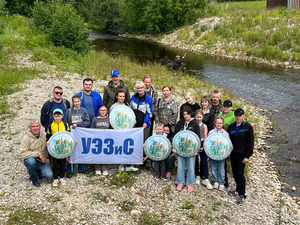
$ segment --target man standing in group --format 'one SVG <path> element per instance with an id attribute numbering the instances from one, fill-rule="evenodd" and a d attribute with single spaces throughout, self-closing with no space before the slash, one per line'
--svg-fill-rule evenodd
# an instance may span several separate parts
<path id="1" fill-rule="evenodd" d="M 67 99 L 63 98 L 62 99 L 63 91 L 62 87 L 58 86 L 55 86 L 52 92 L 53 98 L 50 99 L 46 102 L 44 104 L 41 110 L 41 116 L 40 121 L 41 119 L 41 125 L 45 127 L 45 131 L 47 132 L 48 127 L 53 121 L 53 111 L 57 108 L 61 109 L 65 116 L 66 111 L 70 108 L 70 103 Z"/>
<path id="2" fill-rule="evenodd" d="M 103 104 L 108 108 L 106 109 L 110 110 L 110 108 L 113 104 L 115 100 L 116 93 L 120 90 L 124 91 L 125 93 L 125 98 L 128 103 L 129 103 L 130 99 L 130 95 L 128 86 L 121 80 L 121 76 L 119 71 L 115 69 L 111 71 L 111 79 L 112 79 L 104 89 L 103 98 Z"/>
<path id="3" fill-rule="evenodd" d="M 40 185 L 38 178 L 44 178 L 50 181 L 53 177 L 53 174 L 50 163 L 49 164 L 48 153 L 46 147 L 46 137 L 45 132 L 41 131 L 41 127 L 40 123 L 37 118 L 30 121 L 29 129 L 23 138 L 20 147 L 20 159 L 24 160 L 24 164 L 26 167 L 30 176 L 30 179 L 35 187 L 39 187 Z"/>
<path id="4" fill-rule="evenodd" d="M 85 108 L 89 114 L 90 122 L 92 121 L 94 117 L 98 116 L 99 114 L 98 110 L 101 105 L 103 104 L 101 96 L 98 92 L 92 91 L 93 84 L 93 80 L 90 78 L 85 78 L 83 81 L 83 88 L 84 90 L 77 94 L 80 96 L 81 100 L 81 104 L 80 106 Z M 88 172 L 88 165 L 84 164 L 79 164 L 78 167 L 78 172 L 87 174 Z"/>
<path id="5" fill-rule="evenodd" d="M 244 113 L 243 109 L 239 108 L 234 111 L 235 118 L 235 122 L 229 125 L 228 130 L 233 147 L 230 157 L 232 169 L 233 174 L 236 185 L 236 189 L 229 192 L 231 194 L 238 194 L 239 196 L 237 202 L 238 204 L 244 202 L 245 198 L 246 198 L 245 193 L 246 183 L 244 173 L 245 164 L 249 162 L 249 158 L 253 155 L 254 139 L 253 128 L 248 122 L 244 121 Z"/>
<path id="6" fill-rule="evenodd" d="M 99 106 L 103 104 L 101 96 L 98 92 L 94 91 L 92 91 L 94 81 L 90 78 L 84 78 L 83 83 L 83 91 L 78 93 L 81 99 L 81 103 L 80 106 L 85 108 L 88 112 L 90 119 L 90 121 L 92 121 L 94 117 L 99 115 L 99 114 L 98 110 Z"/>
<path id="7" fill-rule="evenodd" d="M 158 98 L 158 93 L 156 89 L 152 86 L 152 79 L 150 75 L 145 75 L 143 79 L 143 81 L 145 85 L 145 92 L 152 98 L 153 104 L 153 112 L 154 112 Z M 152 136 L 153 130 L 153 126 L 155 118 L 154 117 L 154 113 L 153 115 L 150 122 L 151 122 L 150 129 L 150 135 L 148 136 Z"/>
<path id="8" fill-rule="evenodd" d="M 212 92 L 211 99 L 211 109 L 214 113 L 215 116 L 219 114 L 222 110 L 222 107 L 221 94 L 219 90 L 215 90 Z"/>

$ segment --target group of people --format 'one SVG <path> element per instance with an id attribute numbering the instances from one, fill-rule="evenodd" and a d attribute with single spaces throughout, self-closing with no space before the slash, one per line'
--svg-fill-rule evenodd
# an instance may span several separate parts
<path id="1" fill-rule="evenodd" d="M 135 91 L 131 98 L 128 86 L 121 80 L 121 76 L 118 70 L 111 70 L 111 81 L 105 86 L 102 99 L 101 95 L 93 90 L 93 80 L 89 78 L 83 79 L 83 90 L 72 97 L 72 107 L 68 100 L 63 97 L 63 89 L 59 86 L 54 87 L 52 93 L 53 97 L 45 102 L 41 110 L 40 120 L 32 119 L 29 125 L 29 130 L 24 137 L 20 146 L 21 156 L 28 171 L 33 185 L 39 187 L 39 179 L 44 178 L 49 180 L 54 178 L 52 186 L 65 185 L 64 175 L 70 178 L 76 169 L 74 165 L 68 163 L 68 159 L 56 159 L 49 156 L 46 148 L 48 139 L 58 131 L 68 131 L 77 127 L 86 127 L 102 129 L 110 129 L 109 112 L 118 105 L 124 105 L 130 107 L 134 112 L 136 119 L 134 127 L 143 127 L 144 135 L 144 142 L 152 135 L 165 135 L 171 142 L 175 134 L 183 130 L 189 130 L 197 134 L 201 142 L 200 152 L 191 157 L 176 156 L 176 149 L 172 149 L 171 153 L 165 160 L 152 162 L 155 179 L 161 178 L 166 179 L 171 178 L 175 162 L 177 158 L 177 172 L 176 176 L 177 190 L 181 191 L 186 183 L 188 191 L 193 191 L 193 185 L 202 183 L 209 189 L 218 189 L 223 192 L 228 185 L 225 160 L 218 161 L 209 159 L 214 184 L 212 186 L 209 180 L 208 160 L 204 150 L 204 142 L 208 135 L 215 133 L 222 133 L 228 136 L 232 142 L 233 146 L 230 158 L 234 178 L 237 188 L 229 193 L 238 194 L 238 203 L 245 201 L 245 185 L 244 168 L 253 152 L 254 139 L 252 126 L 244 120 L 244 111 L 240 108 L 233 110 L 231 101 L 227 100 L 222 103 L 219 90 L 213 90 L 211 97 L 204 96 L 198 105 L 190 91 L 184 95 L 186 102 L 179 108 L 177 102 L 172 96 L 172 88 L 168 85 L 163 85 L 162 90 L 163 97 L 159 98 L 157 90 L 152 85 L 152 80 L 149 75 L 145 75 L 143 81 L 136 81 Z M 95 165 L 95 171 L 97 175 L 108 175 L 109 165 Z M 131 165 L 119 165 L 119 170 L 134 171 L 139 169 Z M 88 173 L 88 165 L 80 164 L 77 169 L 79 173 Z M 41 131 L 41 126 L 45 127 L 45 132 Z M 146 163 L 146 155 L 142 160 Z M 50 159 L 52 167 L 48 164 Z M 185 169 L 187 177 L 185 182 Z"/>

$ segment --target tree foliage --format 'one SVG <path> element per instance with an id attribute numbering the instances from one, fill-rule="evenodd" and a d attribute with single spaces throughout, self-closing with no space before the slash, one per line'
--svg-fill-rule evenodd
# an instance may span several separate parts
<path id="1" fill-rule="evenodd" d="M 96 23 L 100 28 L 106 31 L 113 31 L 135 33 L 146 33 L 155 34 L 169 31 L 175 28 L 192 23 L 203 14 L 207 7 L 209 0 L 89 0 L 90 2 L 87 17 L 92 23 Z"/>
<path id="2" fill-rule="evenodd" d="M 49 37 L 50 41 L 52 41 L 55 46 L 64 46 L 73 49 L 77 51 L 85 51 L 89 49 L 89 43 L 88 41 L 89 33 L 88 29 L 84 27 L 84 21 L 81 16 L 77 15 L 77 13 L 75 9 L 71 3 L 65 3 L 61 0 L 54 0 L 50 2 L 45 2 L 39 1 L 35 3 L 35 6 L 32 12 L 34 23 L 41 30 L 45 32 Z"/>

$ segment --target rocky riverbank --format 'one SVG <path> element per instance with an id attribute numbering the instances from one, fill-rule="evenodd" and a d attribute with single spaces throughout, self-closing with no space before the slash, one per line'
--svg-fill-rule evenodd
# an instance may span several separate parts
<path id="1" fill-rule="evenodd" d="M 140 168 L 140 172 L 120 173 L 115 169 L 111 170 L 108 177 L 96 176 L 92 171 L 89 175 L 79 174 L 67 180 L 67 185 L 56 188 L 52 187 L 50 183 L 43 181 L 39 189 L 32 186 L 26 169 L 22 162 L 18 159 L 20 142 L 28 126 L 28 121 L 34 117 L 39 117 L 42 104 L 51 97 L 51 89 L 58 84 L 64 88 L 64 97 L 70 99 L 76 93 L 82 89 L 82 81 L 83 77 L 78 74 L 58 71 L 54 67 L 41 62 L 34 62 L 30 60 L 30 55 L 15 55 L 18 66 L 43 68 L 44 73 L 38 78 L 28 81 L 22 85 L 22 90 L 6 97 L 11 107 L 8 114 L 1 116 L 1 144 L 0 177 L 1 181 L 0 192 L 0 224 L 39 224 L 43 223 L 56 224 L 206 224 L 300 224 L 300 205 L 298 198 L 294 198 L 281 191 L 282 184 L 278 178 L 276 168 L 267 156 L 265 151 L 268 147 L 265 140 L 272 127 L 265 115 L 266 111 L 249 104 L 245 105 L 245 111 L 251 111 L 251 116 L 258 118 L 253 125 L 256 131 L 255 149 L 247 176 L 247 198 L 243 205 L 236 205 L 236 197 L 230 196 L 225 192 L 214 190 L 210 191 L 202 186 L 195 186 L 194 192 L 189 193 L 185 190 L 178 192 L 175 187 L 175 177 L 167 181 L 155 181 L 150 168 Z M 94 89 L 101 93 L 108 80 L 97 80 L 94 84 Z M 234 188 L 234 180 L 229 176 L 230 188 Z M 179 103 L 183 101 L 182 96 L 177 96 Z"/>
<path id="2" fill-rule="evenodd" d="M 237 41 L 234 43 L 229 43 L 225 44 L 218 40 L 214 43 L 213 39 L 210 44 L 206 45 L 197 41 L 199 39 L 207 33 L 214 29 L 215 26 L 223 23 L 226 18 L 220 17 L 213 17 L 209 18 L 201 18 L 194 24 L 188 27 L 180 28 L 169 34 L 166 34 L 162 36 L 156 37 L 144 35 L 134 36 L 130 36 L 132 37 L 144 40 L 149 40 L 161 43 L 161 44 L 186 51 L 221 57 L 232 60 L 251 62 L 250 63 L 262 64 L 273 67 L 277 67 L 289 69 L 300 70 L 300 63 L 295 61 L 290 61 L 270 60 L 258 57 L 252 56 L 247 56 L 246 52 L 240 50 L 239 45 L 243 46 L 245 44 Z M 195 34 L 195 29 L 202 29 L 205 28 L 205 32 L 204 30 L 199 37 Z M 225 48 L 226 45 L 232 46 L 236 49 L 234 51 L 228 52 Z"/>

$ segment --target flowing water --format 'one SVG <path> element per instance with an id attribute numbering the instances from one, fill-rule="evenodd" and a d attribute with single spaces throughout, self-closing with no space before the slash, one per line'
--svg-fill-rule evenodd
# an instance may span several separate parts
<path id="1" fill-rule="evenodd" d="M 276 165 L 281 174 L 281 179 L 286 183 L 284 190 L 295 196 L 300 196 L 300 134 L 299 130 L 300 126 L 300 76 L 299 72 L 275 68 L 243 62 L 239 62 L 226 59 L 188 52 L 184 60 L 187 70 L 187 72 L 199 77 L 199 79 L 206 80 L 227 90 L 249 102 L 256 104 L 260 107 L 271 111 L 270 118 L 276 124 L 274 133 L 268 141 L 271 146 L 271 150 L 269 150 L 269 155 Z M 113 55 L 125 55 L 140 63 L 151 62 L 158 62 L 171 68 L 172 62 L 176 55 L 184 55 L 184 51 L 164 46 L 153 42 L 98 33 L 97 31 L 93 31 L 90 37 L 97 51 L 104 51 Z M 296 191 L 290 190 L 294 186 L 296 187 Z"/>

